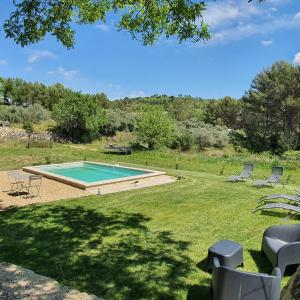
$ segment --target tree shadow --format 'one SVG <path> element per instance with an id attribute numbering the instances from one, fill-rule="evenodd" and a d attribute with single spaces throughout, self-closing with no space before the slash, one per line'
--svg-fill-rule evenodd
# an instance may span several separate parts
<path id="1" fill-rule="evenodd" d="M 197 300 L 212 299 L 211 284 L 211 280 L 206 278 L 201 283 L 201 284 L 189 286 L 186 300 Z"/>
<path id="2" fill-rule="evenodd" d="M 62 284 L 106 298 L 131 299 L 160 299 L 164 298 L 175 299 L 178 291 L 188 289 L 185 280 L 192 270 L 192 262 L 185 253 L 188 249 L 189 244 L 184 241 L 175 240 L 170 232 L 162 232 L 152 231 L 145 225 L 150 219 L 140 213 L 128 213 L 121 211 L 103 211 L 86 208 L 82 206 L 70 207 L 59 205 L 47 205 L 43 206 L 29 206 L 24 208 L 7 210 L 0 214 L 0 261 L 10 262 L 32 270 L 37 273 L 56 279 Z"/>

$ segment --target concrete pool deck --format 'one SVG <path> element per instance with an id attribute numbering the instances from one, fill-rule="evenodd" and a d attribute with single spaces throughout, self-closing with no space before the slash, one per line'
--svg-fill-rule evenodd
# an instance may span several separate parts
<path id="1" fill-rule="evenodd" d="M 45 178 L 42 181 L 40 197 L 24 198 L 27 196 L 15 195 L 10 195 L 8 192 L 10 186 L 6 171 L 0 171 L 0 211 L 15 207 L 22 207 L 31 204 L 45 203 L 60 200 L 76 198 L 99 194 L 101 195 L 144 188 L 169 183 L 176 181 L 176 178 L 167 175 L 163 175 L 141 179 L 129 181 L 103 185 L 100 187 L 83 190 L 57 181 Z M 22 171 L 19 172 L 23 174 L 29 174 Z"/>

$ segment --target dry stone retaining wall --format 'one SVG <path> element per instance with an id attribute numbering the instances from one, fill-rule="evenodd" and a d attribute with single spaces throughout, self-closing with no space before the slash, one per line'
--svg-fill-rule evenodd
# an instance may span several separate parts
<path id="1" fill-rule="evenodd" d="M 9 127 L 0 127 L 0 141 L 3 140 L 7 139 L 26 140 L 28 137 L 27 133 L 22 129 L 13 128 Z M 37 133 L 32 133 L 31 138 L 32 139 L 45 140 L 49 140 L 53 137 L 52 136 L 50 133 L 46 132 L 41 132 Z"/>

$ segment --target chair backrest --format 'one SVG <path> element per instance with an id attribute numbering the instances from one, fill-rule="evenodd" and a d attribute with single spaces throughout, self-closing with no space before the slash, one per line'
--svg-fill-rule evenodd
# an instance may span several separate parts
<path id="1" fill-rule="evenodd" d="M 240 176 L 243 177 L 247 177 L 251 176 L 252 173 L 254 168 L 254 164 L 250 163 L 245 163 L 244 165 L 244 169 L 241 174 Z"/>
<path id="2" fill-rule="evenodd" d="M 40 186 L 41 184 L 42 179 L 42 175 L 30 175 L 29 178 L 29 186 L 33 187 L 34 186 Z"/>
<path id="3" fill-rule="evenodd" d="M 273 166 L 272 169 L 272 173 L 268 180 L 270 182 L 279 182 L 283 174 L 284 168 L 281 166 Z"/>
<path id="4" fill-rule="evenodd" d="M 20 175 L 19 171 L 8 171 L 7 174 L 9 177 L 13 177 L 18 176 Z"/>
<path id="5" fill-rule="evenodd" d="M 11 184 L 16 183 L 18 179 L 18 175 L 19 177 L 20 175 L 19 171 L 9 171 L 8 170 L 7 175 Z"/>
<path id="6" fill-rule="evenodd" d="M 218 258 L 214 257 L 213 264 L 212 280 L 213 298 L 215 300 L 258 300 L 256 299 L 265 300 L 280 300 L 281 284 L 281 274 L 278 268 L 274 268 L 274 275 L 270 275 L 259 273 L 244 272 L 234 269 L 226 267 L 220 265 Z"/>

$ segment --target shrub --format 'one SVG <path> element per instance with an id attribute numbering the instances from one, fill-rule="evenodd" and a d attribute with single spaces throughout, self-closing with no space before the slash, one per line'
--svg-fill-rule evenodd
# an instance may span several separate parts
<path id="1" fill-rule="evenodd" d="M 178 141 L 179 145 L 181 151 L 190 151 L 193 147 L 195 143 L 195 141 L 194 136 L 189 132 L 187 131 L 178 137 Z"/>
<path id="2" fill-rule="evenodd" d="M 165 110 L 159 106 L 151 106 L 149 105 L 141 107 L 141 111 L 136 123 L 136 133 L 139 141 L 147 144 L 150 150 L 157 148 L 164 145 L 167 146 L 172 142 L 175 132 L 175 124 L 173 120 Z"/>
<path id="3" fill-rule="evenodd" d="M 93 98 L 94 97 L 86 97 L 79 93 L 69 95 L 62 99 L 54 106 L 53 113 L 53 117 L 57 124 L 56 131 L 57 132 L 65 136 L 75 142 L 88 142 L 97 137 L 99 128 L 105 121 L 105 116 L 104 112 L 101 108 Z"/>
<path id="4" fill-rule="evenodd" d="M 290 150 L 285 152 L 284 153 L 282 156 L 283 158 L 287 160 L 300 161 L 300 151 Z"/>
<path id="5" fill-rule="evenodd" d="M 212 125 L 201 122 L 194 122 L 191 120 L 187 126 L 188 131 L 191 133 L 199 149 L 202 149 L 206 147 L 213 147 L 222 148 L 229 143 L 229 140 L 228 129 L 225 127 L 217 125 L 217 126 Z"/>
<path id="6" fill-rule="evenodd" d="M 50 118 L 50 113 L 40 105 L 39 104 L 35 104 L 25 108 L 18 106 L 13 105 L 11 106 L 0 106 L 0 120 L 4 121 L 8 121 L 11 123 L 31 123 L 38 124 Z"/>

